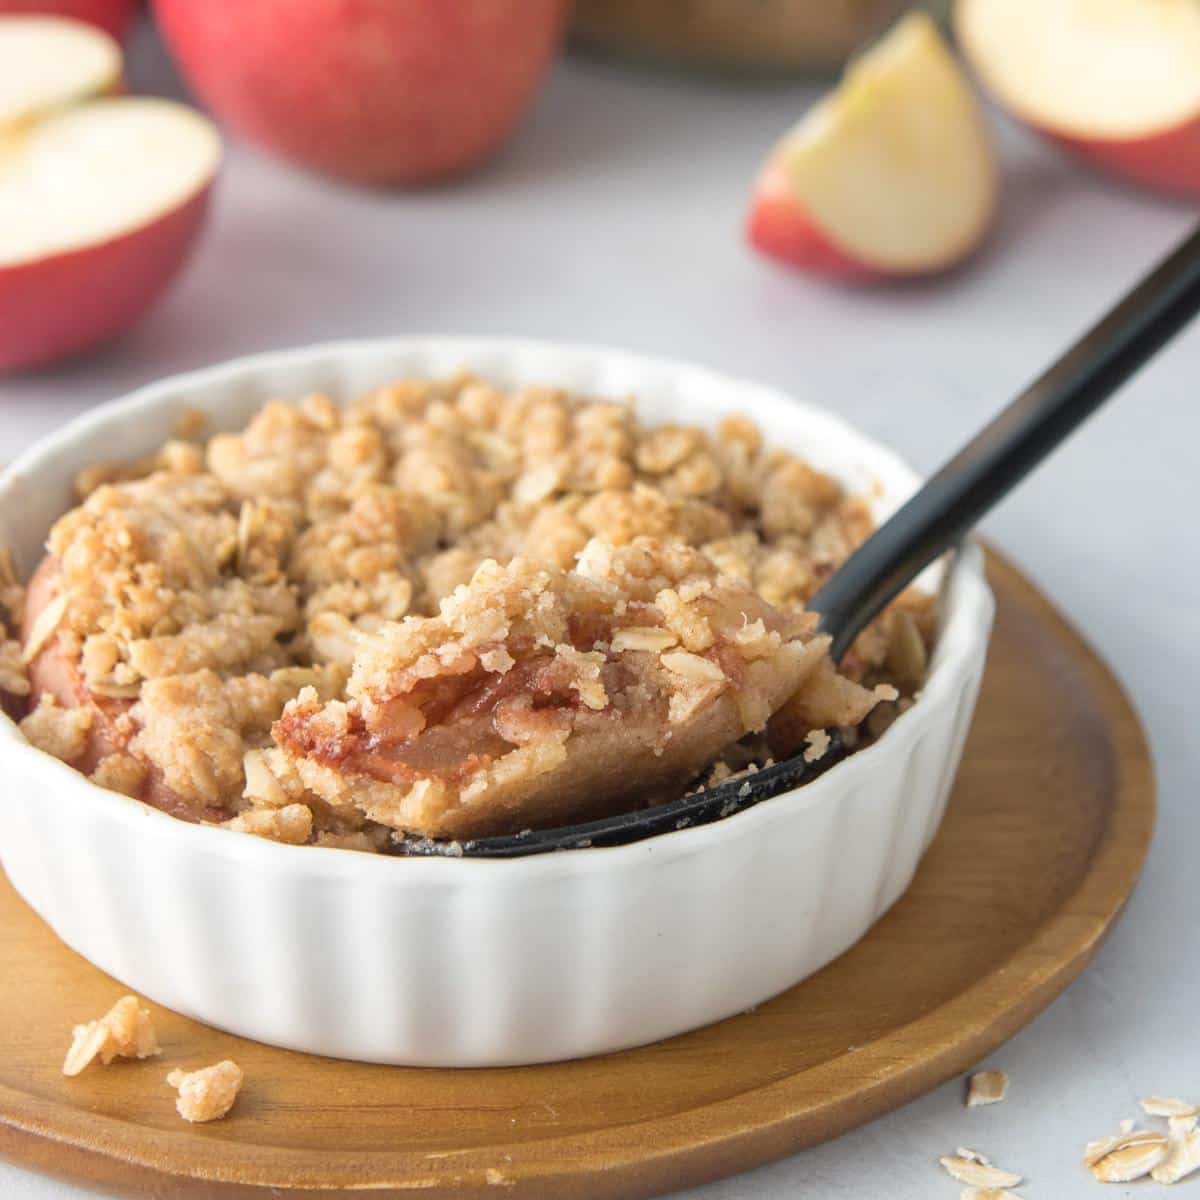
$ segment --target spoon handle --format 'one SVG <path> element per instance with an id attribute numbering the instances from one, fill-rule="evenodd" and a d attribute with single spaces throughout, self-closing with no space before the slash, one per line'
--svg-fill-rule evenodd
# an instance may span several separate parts
<path id="1" fill-rule="evenodd" d="M 1200 228 L 1192 233 L 1055 363 L 983 429 L 847 560 L 810 601 L 809 608 L 821 614 L 821 628 L 833 637 L 832 657 L 839 660 L 861 630 L 924 568 L 968 532 L 980 518 L 1111 395 L 1200 310 Z"/>

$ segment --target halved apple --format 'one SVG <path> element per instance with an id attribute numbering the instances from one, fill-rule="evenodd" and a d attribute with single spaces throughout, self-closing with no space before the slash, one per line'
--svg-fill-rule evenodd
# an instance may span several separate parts
<path id="1" fill-rule="evenodd" d="M 0 17 L 16 14 L 36 14 L 69 18 L 84 22 L 103 30 L 119 41 L 124 39 L 135 12 L 137 0 L 0 0 Z"/>
<path id="2" fill-rule="evenodd" d="M 928 274 L 947 269 L 966 257 L 984 239 L 996 207 L 997 177 L 992 147 L 974 95 L 930 17 L 914 12 L 849 67 L 839 87 L 817 104 L 774 148 L 756 186 L 748 226 L 749 238 L 762 252 L 804 269 L 845 278 L 865 280 Z"/>
<path id="3" fill-rule="evenodd" d="M 1027 124 L 1090 161 L 1134 181 L 1192 196 L 1200 196 L 1200 4 L 1195 0 L 958 0 L 954 12 L 955 31 L 964 52 L 996 100 Z"/>
<path id="4" fill-rule="evenodd" d="M 180 268 L 202 223 L 210 187 L 220 161 L 220 140 L 211 122 L 185 106 L 164 99 L 118 98 L 97 101 L 60 112 L 0 139 L 0 370 L 29 367 L 76 352 L 125 330 L 152 303 Z"/>
<path id="5" fill-rule="evenodd" d="M 0 136 L 49 112 L 119 90 L 122 76 L 122 52 L 114 39 L 90 25 L 57 16 L 5 16 L 0 1 Z"/>

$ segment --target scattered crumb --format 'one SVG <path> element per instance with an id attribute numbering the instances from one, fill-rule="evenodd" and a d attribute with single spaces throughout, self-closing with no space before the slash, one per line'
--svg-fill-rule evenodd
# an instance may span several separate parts
<path id="1" fill-rule="evenodd" d="M 137 996 L 125 995 L 110 1010 L 97 1020 L 75 1026 L 72 1041 L 62 1067 L 62 1075 L 76 1077 L 97 1057 L 106 1066 L 116 1057 L 143 1059 L 161 1053 L 148 1010 L 140 1006 Z"/>
<path id="2" fill-rule="evenodd" d="M 823 729 L 813 729 L 805 737 L 805 748 L 803 752 L 803 757 L 805 761 L 810 763 L 821 759 L 829 749 L 831 740 L 827 731 Z"/>
<path id="3" fill-rule="evenodd" d="M 970 1107 L 982 1106 L 999 1102 L 1005 1098 L 1008 1086 L 1008 1077 L 1003 1071 L 991 1070 L 973 1073 L 969 1078 L 966 1105 Z"/>
<path id="4" fill-rule="evenodd" d="M 224 1117 L 232 1107 L 241 1088 L 244 1077 L 243 1071 L 233 1061 L 225 1060 L 212 1066 L 191 1072 L 174 1069 L 167 1077 L 167 1083 L 179 1091 L 176 1107 L 181 1117 L 190 1122 L 207 1122 Z"/>
<path id="5" fill-rule="evenodd" d="M 1005 1189 L 1021 1183 L 1022 1178 L 1019 1174 L 1001 1169 L 987 1162 L 983 1162 L 961 1156 L 944 1156 L 938 1160 L 945 1170 L 957 1181 L 978 1189 Z"/>
<path id="6" fill-rule="evenodd" d="M 1023 1200 L 1018 1194 L 1007 1189 L 995 1188 L 981 1188 L 967 1187 L 960 1192 L 960 1200 Z"/>

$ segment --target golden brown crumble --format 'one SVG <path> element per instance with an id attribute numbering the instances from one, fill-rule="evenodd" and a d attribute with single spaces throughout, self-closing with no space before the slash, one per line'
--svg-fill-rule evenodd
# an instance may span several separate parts
<path id="1" fill-rule="evenodd" d="M 742 583 L 719 576 L 707 557 L 687 546 L 640 538 L 619 549 L 595 540 L 586 545 L 573 572 L 520 556 L 503 567 L 489 559 L 428 618 L 411 617 L 361 637 L 344 697 L 325 703 L 306 689 L 286 709 L 273 734 L 283 751 L 268 760 L 279 773 L 295 772 L 305 786 L 332 806 L 360 808 L 373 821 L 431 836 L 458 838 L 518 830 L 538 821 L 567 822 L 678 794 L 713 757 L 712 749 L 764 728 L 771 714 L 814 668 L 828 648 L 808 613 L 780 614 Z"/>
<path id="2" fill-rule="evenodd" d="M 176 1110 L 184 1120 L 191 1122 L 206 1122 L 222 1118 L 230 1111 L 243 1084 L 244 1074 L 240 1067 L 231 1060 L 224 1060 L 212 1066 L 189 1072 L 177 1068 L 168 1074 L 166 1082 L 178 1091 Z"/>
<path id="3" fill-rule="evenodd" d="M 83 753 L 95 715 L 92 709 L 85 707 L 61 707 L 51 693 L 43 692 L 36 706 L 20 723 L 21 730 L 32 745 L 66 762 L 74 761 Z"/>
<path id="4" fill-rule="evenodd" d="M 101 1017 L 88 1023 L 75 1026 L 71 1043 L 62 1068 L 62 1075 L 77 1076 L 96 1058 L 105 1066 L 117 1057 L 144 1059 L 161 1053 L 148 1009 L 140 1006 L 137 996 L 127 995 L 116 1002 L 110 1010 Z"/>
<path id="5" fill-rule="evenodd" d="M 24 588 L 19 582 L 11 556 L 6 549 L 0 548 L 0 706 L 13 712 L 19 711 L 19 702 L 29 694 L 30 690 L 22 644 L 17 636 L 23 617 L 25 602 Z"/>
<path id="6" fill-rule="evenodd" d="M 636 801 L 647 802 L 695 781 L 725 744 L 768 722 L 772 752 L 817 754 L 833 726 L 879 734 L 923 681 L 934 619 L 929 598 L 908 592 L 863 633 L 837 672 L 827 660 L 794 677 L 794 694 L 777 695 L 782 647 L 813 642 L 788 622 L 872 528 L 867 505 L 789 453 L 771 449 L 745 417 L 729 417 L 715 436 L 685 425 L 642 426 L 629 402 L 586 400 L 546 386 L 499 389 L 465 376 L 391 383 L 340 407 L 323 395 L 267 403 L 243 430 L 197 442 L 192 427 L 139 463 L 91 467 L 76 480 L 82 503 L 55 523 L 44 561 L 23 592 L 7 559 L 0 559 L 0 687 L 9 708 L 24 703 L 26 736 L 101 783 L 186 818 L 287 841 L 381 849 L 392 828 L 424 828 L 455 811 L 462 820 L 485 790 L 527 814 L 530 779 L 571 780 L 566 736 L 631 710 L 633 696 L 654 699 L 644 736 L 656 763 Z M 403 786 L 376 761 L 357 775 L 302 741 L 370 724 L 385 729 L 389 756 L 414 710 L 429 727 L 407 735 L 448 762 L 445 715 L 409 693 L 472 695 L 486 681 L 510 692 L 484 705 L 492 722 L 484 737 L 455 731 L 476 757 L 453 778 L 409 764 Z M 739 611 L 736 622 L 712 622 L 706 587 Z M 567 620 L 576 605 L 600 604 L 602 630 Z M 702 762 L 682 752 L 698 729 L 709 728 L 714 740 Z M 730 772 L 764 758 L 762 740 L 750 750 L 727 749 Z M 409 676 L 425 653 L 438 667 L 417 687 Z M 558 621 L 563 635 L 546 645 L 542 621 Z M 546 608 L 524 611 L 534 587 Z"/>

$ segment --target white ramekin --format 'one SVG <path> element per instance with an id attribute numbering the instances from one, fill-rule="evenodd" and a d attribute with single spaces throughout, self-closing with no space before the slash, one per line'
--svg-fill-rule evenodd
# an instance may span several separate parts
<path id="1" fill-rule="evenodd" d="M 880 740 L 808 785 L 719 822 L 619 848 L 581 850 L 509 861 L 393 859 L 337 850 L 284 846 L 227 831 L 189 825 L 104 789 L 27 744 L 14 724 L 0 717 L 0 857 L 13 885 L 69 946 L 132 989 L 162 1005 L 239 1035 L 319 1054 L 389 1063 L 456 1066 L 522 1064 L 595 1054 L 661 1039 L 745 1010 L 803 979 L 851 946 L 905 890 L 941 818 L 980 684 L 993 607 L 976 547 L 959 554 L 943 584 L 939 641 L 922 698 Z M 747 412 L 774 443 L 794 449 L 856 490 L 875 495 L 882 516 L 912 491 L 917 479 L 899 460 L 834 417 L 769 389 L 688 365 L 599 349 L 505 340 L 418 338 L 330 345 L 249 358 L 156 383 L 81 417 L 25 454 L 0 477 L 0 536 L 26 572 L 36 563 L 50 523 L 70 505 L 72 476 L 90 462 L 138 457 L 168 437 L 181 410 L 203 409 L 218 427 L 236 428 L 266 399 L 321 390 L 342 398 L 398 376 L 442 374 L 465 367 L 499 383 L 548 382 L 599 395 L 636 394 L 645 419 L 711 423 L 727 412 Z"/>

